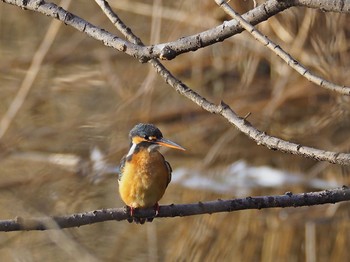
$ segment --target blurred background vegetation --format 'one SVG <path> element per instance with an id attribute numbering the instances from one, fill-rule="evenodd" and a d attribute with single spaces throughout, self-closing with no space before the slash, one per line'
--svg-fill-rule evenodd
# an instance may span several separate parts
<path id="1" fill-rule="evenodd" d="M 57 35 L 50 35 L 53 44 L 46 54 L 27 96 L 0 142 L 0 219 L 65 214 L 123 206 L 118 194 L 116 174 L 94 172 L 94 157 L 100 152 L 105 165 L 116 166 L 129 147 L 128 132 L 137 122 L 150 122 L 156 124 L 165 136 L 187 148 L 185 153 L 172 150 L 164 152 L 174 171 L 185 168 L 191 177 L 192 171 L 214 181 L 230 175 L 220 171 L 239 160 L 253 167 L 265 166 L 302 177 L 303 183 L 247 188 L 241 195 L 234 188 L 223 192 L 210 188 L 188 187 L 178 179 L 170 185 L 160 204 L 186 203 L 253 195 L 283 194 L 287 191 L 302 192 L 319 189 L 306 182 L 315 179 L 337 185 L 349 184 L 349 168 L 328 164 L 269 150 L 254 143 L 218 116 L 205 112 L 167 86 L 148 64 L 142 64 L 126 55 L 109 48 L 70 27 L 62 25 Z M 2 261 L 216 261 L 342 261 L 349 257 L 350 228 L 348 203 L 314 207 L 246 211 L 181 218 L 157 219 L 143 226 L 121 222 L 109 222 L 59 231 L 0 233 L 0 256 Z M 207 48 L 183 55 L 164 63 L 173 73 L 192 88 L 216 103 L 223 100 L 242 116 L 250 112 L 249 121 L 258 128 L 281 138 L 306 145 L 334 151 L 348 152 L 350 148 L 350 99 L 327 91 L 308 82 L 245 32 L 230 39 Z M 303 8 L 292 8 L 260 24 L 259 28 L 309 69 L 331 81 L 349 86 L 350 46 L 350 15 L 329 13 Z M 166 42 L 211 28 L 229 19 L 213 1 L 129 1 L 109 0 L 110 4 L 124 21 L 146 44 Z M 34 56 L 48 31 L 52 19 L 2 3 L 0 7 L 0 119 L 4 117 L 23 81 Z M 68 10 L 94 24 L 118 34 L 94 1 L 74 0 Z M 253 8 L 253 1 L 232 1 L 232 5 L 241 13 Z M 268 172 L 260 175 L 269 176 Z"/>

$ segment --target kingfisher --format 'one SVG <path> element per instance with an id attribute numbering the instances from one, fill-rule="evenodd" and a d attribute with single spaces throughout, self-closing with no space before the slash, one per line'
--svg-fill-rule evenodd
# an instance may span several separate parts
<path id="1" fill-rule="evenodd" d="M 127 221 L 144 224 L 146 220 L 151 222 L 154 218 L 140 218 L 134 217 L 134 209 L 154 207 L 156 217 L 159 211 L 158 202 L 164 194 L 167 187 L 171 180 L 171 174 L 172 170 L 170 164 L 166 161 L 164 157 L 158 150 L 160 146 L 163 146 L 185 151 L 183 147 L 169 140 L 164 138 L 160 130 L 154 125 L 141 123 L 133 127 L 129 133 L 130 143 L 130 147 L 128 152 L 122 159 L 120 165 L 120 171 L 118 179 L 119 185 L 119 192 L 122 200 L 130 209 L 130 215 L 132 218 Z"/>

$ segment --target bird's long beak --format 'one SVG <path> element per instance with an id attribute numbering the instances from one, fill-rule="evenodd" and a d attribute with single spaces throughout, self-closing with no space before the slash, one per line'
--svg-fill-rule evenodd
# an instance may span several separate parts
<path id="1" fill-rule="evenodd" d="M 185 151 L 186 149 L 179 145 L 167 139 L 163 138 L 162 138 L 154 142 L 156 143 L 162 146 L 163 146 L 176 149 Z"/>

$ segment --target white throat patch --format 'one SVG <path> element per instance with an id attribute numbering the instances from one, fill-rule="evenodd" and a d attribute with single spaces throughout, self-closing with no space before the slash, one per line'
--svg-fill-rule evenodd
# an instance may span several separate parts
<path id="1" fill-rule="evenodd" d="M 126 157 L 127 157 L 131 156 L 134 152 L 136 148 L 137 144 L 133 143 L 132 144 L 132 145 Z"/>

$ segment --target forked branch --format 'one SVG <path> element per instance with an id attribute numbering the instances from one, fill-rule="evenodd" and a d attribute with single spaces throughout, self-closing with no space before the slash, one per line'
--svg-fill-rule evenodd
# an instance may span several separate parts
<path id="1" fill-rule="evenodd" d="M 320 161 L 329 161 L 327 162 L 343 165 L 350 165 L 350 154 L 328 151 L 305 146 L 297 143 L 293 143 L 276 137 L 270 136 L 256 128 L 247 121 L 239 116 L 227 105 L 223 102 L 218 106 L 204 98 L 171 74 L 171 72 L 165 68 L 166 67 L 156 59 L 152 59 L 150 62 L 155 68 L 158 74 L 171 86 L 178 92 L 209 112 L 219 114 L 224 117 L 227 121 L 235 126 L 239 130 L 253 140 L 259 145 L 263 145 L 273 150 L 278 150 L 314 159 Z M 142 42 L 121 20 L 111 9 L 105 0 L 95 0 L 99 5 L 106 15 L 113 23 L 120 32 L 132 42 L 142 44 Z"/>
<path id="2" fill-rule="evenodd" d="M 138 45 L 131 44 L 123 40 L 108 32 L 93 25 L 81 18 L 67 11 L 53 3 L 49 3 L 43 0 L 2 0 L 3 2 L 21 7 L 22 9 L 35 11 L 59 20 L 96 39 L 103 42 L 106 46 L 110 46 L 129 55 L 133 56 L 144 62 L 154 58 L 158 58 L 170 60 L 181 54 L 200 49 L 224 40 L 245 30 L 236 20 L 227 21 L 223 24 L 191 36 L 182 37 L 174 41 L 150 46 L 141 47 Z M 242 17 L 252 25 L 256 25 L 281 12 L 293 6 L 301 6 L 320 9 L 324 11 L 343 12 L 350 12 L 350 0 L 339 1 L 342 5 L 334 3 L 338 1 L 325 0 L 321 1 L 317 0 L 290 0 L 286 1 L 268 0 L 266 2 L 247 12 Z M 106 0 L 96 1 L 101 7 L 108 5 Z"/>
<path id="3" fill-rule="evenodd" d="M 96 0 L 104 12 L 118 29 L 130 40 L 128 41 L 123 40 L 104 30 L 98 28 L 78 17 L 51 3 L 47 3 L 43 0 L 29 0 L 25 1 L 3 0 L 4 2 L 16 5 L 21 7 L 39 12 L 58 19 L 86 33 L 96 39 L 103 41 L 105 45 L 113 47 L 128 54 L 136 57 L 143 61 L 149 61 L 153 65 L 160 76 L 171 86 L 178 92 L 209 112 L 219 114 L 245 134 L 254 140 L 258 144 L 264 145 L 274 150 L 278 150 L 318 160 L 322 160 L 342 165 L 350 165 L 350 154 L 320 150 L 294 143 L 270 136 L 260 131 L 243 119 L 237 116 L 231 108 L 223 103 L 217 106 L 200 95 L 183 83 L 169 72 L 155 57 L 165 55 L 160 53 L 155 52 L 154 46 L 148 47 L 143 46 L 141 41 L 118 17 L 109 7 L 105 0 Z M 263 7 L 263 11 L 260 10 L 256 15 L 262 14 L 259 18 L 264 19 L 268 18 L 268 14 L 272 15 L 292 5 L 300 5 L 306 2 L 283 1 L 269 0 Z M 340 11 L 348 10 L 349 0 L 344 0 Z M 269 5 L 279 6 L 280 9 L 274 9 L 271 13 L 269 10 Z M 224 23 L 220 28 L 224 32 L 226 24 L 231 31 L 231 24 Z M 217 41 L 223 40 L 220 35 L 213 35 L 218 37 Z M 228 23 L 238 23 L 233 20 Z M 253 13 L 248 12 L 247 16 Z M 253 10 L 258 10 L 258 7 Z M 148 52 L 144 53 L 145 49 Z"/>

